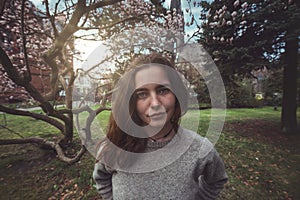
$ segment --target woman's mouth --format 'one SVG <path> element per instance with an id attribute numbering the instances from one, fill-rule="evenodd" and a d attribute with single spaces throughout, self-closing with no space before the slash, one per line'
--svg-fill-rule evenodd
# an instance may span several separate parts
<path id="1" fill-rule="evenodd" d="M 148 116 L 152 119 L 160 119 L 165 117 L 166 116 L 166 112 L 160 112 L 158 113 L 153 113 L 149 115 Z"/>

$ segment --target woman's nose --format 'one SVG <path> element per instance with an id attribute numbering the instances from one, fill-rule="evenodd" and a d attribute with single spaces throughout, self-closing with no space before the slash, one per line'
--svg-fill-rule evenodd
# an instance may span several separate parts
<path id="1" fill-rule="evenodd" d="M 155 108 L 160 106 L 161 104 L 161 103 L 157 94 L 152 94 L 151 97 L 151 107 Z"/>

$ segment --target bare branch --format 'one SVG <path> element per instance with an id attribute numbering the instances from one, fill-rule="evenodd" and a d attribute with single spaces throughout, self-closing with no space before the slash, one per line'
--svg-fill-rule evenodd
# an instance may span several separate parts
<path id="1" fill-rule="evenodd" d="M 65 155 L 61 147 L 57 144 L 55 144 L 55 149 L 57 153 L 59 159 L 69 164 L 73 164 L 79 161 L 82 156 L 83 156 L 86 151 L 86 149 L 84 145 L 82 145 L 82 147 L 80 151 L 79 151 L 75 157 L 71 158 L 70 158 L 66 156 Z"/>
<path id="2" fill-rule="evenodd" d="M 0 111 L 3 112 L 14 115 L 26 116 L 31 117 L 35 119 L 41 120 L 50 124 L 58 129 L 63 132 L 64 131 L 64 127 L 62 123 L 54 119 L 49 117 L 50 116 L 40 114 L 27 111 L 22 110 L 18 110 L 10 108 L 0 105 Z"/>
<path id="3" fill-rule="evenodd" d="M 42 138 L 34 137 L 33 138 L 29 138 L 15 139 L 8 139 L 0 140 L 0 145 L 6 145 L 17 144 L 21 144 L 34 143 L 42 145 L 45 144 L 46 140 Z"/>
<path id="4" fill-rule="evenodd" d="M 6 0 L 2 0 L 1 2 L 0 0 L 0 16 L 2 16 L 5 6 L 6 2 Z"/>
<path id="5" fill-rule="evenodd" d="M 55 7 L 54 13 L 56 14 L 58 10 L 58 6 L 61 0 L 58 0 L 58 2 L 56 2 Z"/>
<path id="6" fill-rule="evenodd" d="M 82 112 L 87 111 L 89 114 L 87 118 L 86 119 L 85 127 L 84 127 L 86 139 L 84 144 L 89 141 L 91 141 L 91 125 L 97 115 L 103 111 L 107 110 L 111 110 L 110 108 L 102 107 L 99 108 L 95 110 L 92 109 L 88 106 L 84 106 L 78 109 L 74 110 L 73 111 L 74 114 L 78 114 Z M 78 116 L 77 118 L 77 122 L 79 125 L 78 120 Z"/>
<path id="7" fill-rule="evenodd" d="M 97 30 L 100 28 L 98 27 L 83 27 L 81 26 L 77 29 L 82 30 L 86 30 L 84 31 L 93 30 Z M 87 36 L 85 35 L 76 37 L 77 38 L 83 38 Z M 94 34 L 89 34 L 92 35 L 96 35 Z"/>
<path id="8" fill-rule="evenodd" d="M 106 6 L 115 4 L 116 3 L 122 2 L 122 0 L 106 0 L 104 1 L 100 1 L 95 3 L 91 5 L 86 7 L 87 11 L 94 10 L 94 9 Z"/>
<path id="9" fill-rule="evenodd" d="M 89 17 L 89 12 L 86 12 L 85 17 L 82 23 L 81 22 L 81 26 L 80 24 L 79 27 L 83 27 L 87 21 Z"/>
<path id="10" fill-rule="evenodd" d="M 90 112 L 94 112 L 94 110 L 93 110 L 88 106 L 85 106 L 81 107 L 77 109 L 73 109 L 73 111 L 71 111 L 75 114 L 78 114 L 82 112 L 86 111 L 90 113 Z M 111 110 L 111 108 L 101 107 L 99 107 L 99 108 L 95 110 L 96 114 L 98 114 L 103 111 L 107 110 L 107 111 Z"/>
<path id="11" fill-rule="evenodd" d="M 109 25 L 100 27 L 101 29 L 105 29 L 110 28 L 119 24 L 123 23 L 127 21 L 139 19 L 142 18 L 140 17 L 144 15 L 139 16 L 137 17 L 138 16 L 126 18 L 115 22 L 110 24 Z"/>
<path id="12" fill-rule="evenodd" d="M 104 63 L 110 59 L 113 58 L 113 54 L 112 56 L 106 56 L 106 58 L 100 62 L 96 64 L 90 68 L 88 70 L 84 71 L 84 75 L 88 74 L 88 73 L 98 66 Z"/>
<path id="13" fill-rule="evenodd" d="M 58 31 L 55 25 L 55 17 L 50 14 L 49 4 L 48 0 L 45 0 L 46 11 L 46 15 L 50 21 L 52 27 L 54 32 L 54 33 L 55 38 L 58 34 Z"/>
<path id="14" fill-rule="evenodd" d="M 90 41 L 100 41 L 96 39 L 95 38 L 99 35 L 96 33 L 89 33 L 91 34 L 87 34 L 79 36 L 75 36 L 74 39 L 80 39 Z M 94 29 L 93 26 L 92 29 Z M 99 29 L 98 27 L 97 29 Z M 90 36 L 92 37 L 89 37 Z"/>
<path id="15" fill-rule="evenodd" d="M 49 58 L 48 56 L 44 55 L 43 58 L 46 63 L 50 66 L 51 66 L 51 72 L 52 76 L 51 77 L 51 86 L 52 90 L 47 94 L 46 94 L 45 98 L 48 100 L 54 99 L 56 93 L 58 88 L 58 68 L 57 64 L 54 60 Z"/>
<path id="16" fill-rule="evenodd" d="M 77 30 L 79 30 L 78 24 L 83 15 L 91 10 L 109 5 L 112 5 L 118 2 L 121 2 L 121 0 L 107 0 L 98 2 L 91 5 L 87 7 L 86 5 L 86 1 L 82 0 L 79 0 L 76 7 L 74 12 L 69 22 L 60 33 L 56 38 L 54 45 L 52 47 L 43 57 L 46 63 L 50 65 L 52 68 L 53 62 L 50 62 L 50 60 L 54 60 L 55 56 L 56 58 L 63 48 L 66 42 Z"/>
<path id="17" fill-rule="evenodd" d="M 86 150 L 85 146 L 82 145 L 81 149 L 74 157 L 70 158 L 66 156 L 63 150 L 59 144 L 55 142 L 46 140 L 46 139 L 41 138 L 37 137 L 31 137 L 33 138 L 15 139 L 0 140 L 0 145 L 22 144 L 26 144 L 31 143 L 40 145 L 44 146 L 49 147 L 55 150 L 57 154 L 57 157 L 64 162 L 68 163 L 69 164 L 73 164 L 80 160 L 80 159 L 84 154 L 86 151 Z"/>
<path id="18" fill-rule="evenodd" d="M 26 69 L 26 73 L 24 73 L 24 79 L 29 82 L 30 80 L 31 82 L 30 67 L 29 69 L 28 57 L 26 45 L 26 38 L 25 31 L 24 16 L 25 4 L 25 0 L 22 0 L 21 13 L 21 32 L 22 42 L 24 57 Z"/>
<path id="19" fill-rule="evenodd" d="M 12 81 L 16 83 L 18 85 L 23 86 L 28 82 L 23 79 L 23 78 L 19 76 L 19 73 L 18 73 L 16 68 L 13 65 L 11 61 L 6 53 L 2 48 L 0 45 L 0 61 L 3 67 Z"/>

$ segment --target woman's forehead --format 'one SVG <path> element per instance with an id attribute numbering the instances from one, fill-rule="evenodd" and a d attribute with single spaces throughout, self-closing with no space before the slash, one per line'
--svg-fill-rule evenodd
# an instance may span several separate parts
<path id="1" fill-rule="evenodd" d="M 140 70 L 136 73 L 135 78 L 135 88 L 139 88 L 145 85 L 151 84 L 164 85 L 169 85 L 170 83 L 167 73 L 162 67 L 156 66 L 152 66 Z"/>

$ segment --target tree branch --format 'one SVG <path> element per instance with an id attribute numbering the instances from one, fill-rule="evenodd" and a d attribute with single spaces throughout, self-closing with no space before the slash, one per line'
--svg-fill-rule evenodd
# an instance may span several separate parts
<path id="1" fill-rule="evenodd" d="M 5 6 L 6 2 L 6 0 L 2 0 L 1 2 L 0 0 L 0 16 L 2 16 Z"/>
<path id="2" fill-rule="evenodd" d="M 41 145 L 42 146 L 50 147 L 50 148 L 55 150 L 59 159 L 69 164 L 73 164 L 80 160 L 80 159 L 86 151 L 85 145 L 84 147 L 83 144 L 80 150 L 74 157 L 70 158 L 66 156 L 63 150 L 59 144 L 52 141 L 49 141 L 45 139 L 37 137 L 31 137 L 33 138 L 15 139 L 0 140 L 0 145 L 22 144 L 28 144 L 28 143 Z"/>
<path id="3" fill-rule="evenodd" d="M 28 60 L 28 57 L 26 45 L 26 38 L 25 31 L 24 16 L 25 4 L 25 0 L 22 0 L 21 13 L 21 30 L 22 44 L 24 56 L 25 63 L 26 69 L 26 73 L 24 73 L 24 79 L 28 82 L 32 81 L 31 80 L 30 71 Z"/>
<path id="4" fill-rule="evenodd" d="M 18 85 L 24 87 L 29 94 L 37 101 L 41 103 L 43 108 L 47 113 L 51 113 L 53 112 L 53 108 L 50 103 L 46 101 L 44 97 L 37 91 L 37 89 L 26 80 L 23 79 L 19 74 L 4 50 L 0 47 L 0 61 L 3 67 L 7 73 L 9 78 Z"/>
<path id="5" fill-rule="evenodd" d="M 85 126 L 83 129 L 85 130 L 85 135 L 86 137 L 84 143 L 85 145 L 87 141 L 88 142 L 91 141 L 91 126 L 93 121 L 97 115 L 103 111 L 107 110 L 111 110 L 110 108 L 102 107 L 97 108 L 99 109 L 94 110 L 92 109 L 88 106 L 84 106 L 80 108 L 72 111 L 74 112 L 72 113 L 76 114 L 80 114 L 82 112 L 87 111 L 89 113 L 87 119 L 86 117 Z M 78 116 L 76 117 L 77 123 L 79 126 Z"/>
<path id="6" fill-rule="evenodd" d="M 41 120 L 50 124 L 58 129 L 63 132 L 64 130 L 64 125 L 58 121 L 45 115 L 40 114 L 27 111 L 22 110 L 18 110 L 10 108 L 0 105 L 0 111 L 3 112 L 14 115 L 26 116 L 31 117 L 35 119 Z"/>
<path id="7" fill-rule="evenodd" d="M 17 70 L 13 65 L 11 61 L 6 53 L 2 48 L 0 45 L 0 61 L 3 67 L 7 73 L 7 74 L 11 80 L 17 84 L 17 85 L 24 86 L 27 82 L 19 76 L 19 74 Z"/>
<path id="8" fill-rule="evenodd" d="M 100 1 L 95 3 L 91 5 L 86 7 L 86 9 L 87 11 L 94 10 L 94 9 L 110 5 L 114 5 L 113 4 L 121 2 L 123 0 L 107 0 L 103 1 Z"/>
<path id="9" fill-rule="evenodd" d="M 49 4 L 48 0 L 45 0 L 46 14 L 46 15 L 50 21 L 51 25 L 53 29 L 54 34 L 55 38 L 58 34 L 58 31 L 55 24 L 55 17 L 53 16 L 51 16 L 49 8 Z M 58 7 L 55 7 L 55 13 L 57 8 Z"/>

